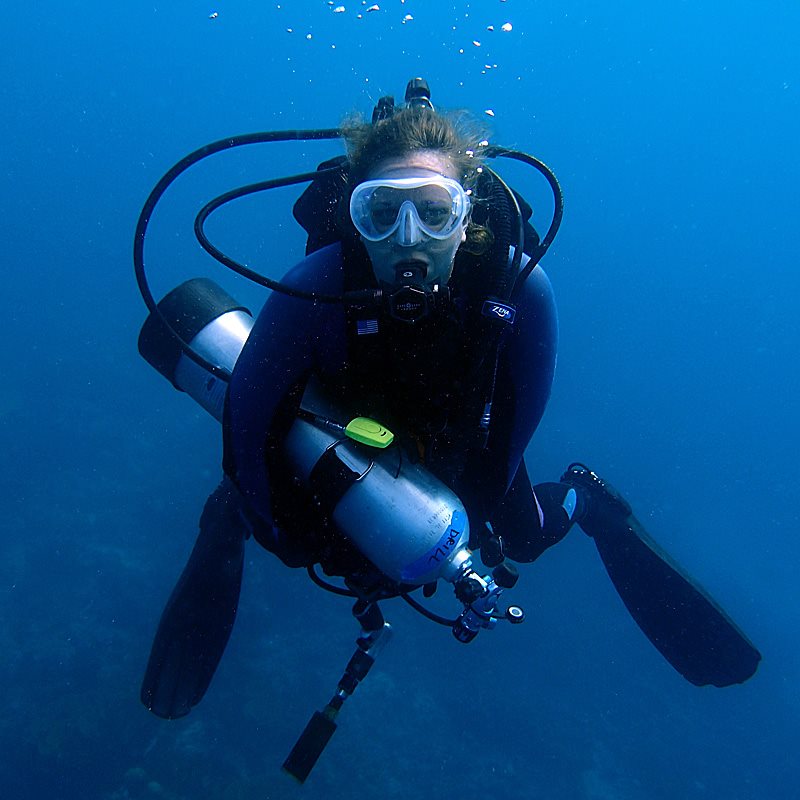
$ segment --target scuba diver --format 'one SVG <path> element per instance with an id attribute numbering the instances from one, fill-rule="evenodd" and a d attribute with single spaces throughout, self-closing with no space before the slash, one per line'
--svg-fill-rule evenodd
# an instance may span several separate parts
<path id="1" fill-rule="evenodd" d="M 653 543 L 619 492 L 584 464 L 571 464 L 557 482 L 531 483 L 523 456 L 548 402 L 556 363 L 557 314 L 551 285 L 539 262 L 555 236 L 561 217 L 561 191 L 552 173 L 533 156 L 490 145 L 471 118 L 435 110 L 426 82 L 416 78 L 409 83 L 404 106 L 382 97 L 370 122 L 350 122 L 340 130 L 285 132 L 227 139 L 193 153 L 164 176 L 145 205 L 134 242 L 137 276 L 150 312 L 138 342 L 142 355 L 178 388 L 189 393 L 223 423 L 223 481 L 205 504 L 195 547 L 161 617 L 142 687 L 142 702 L 164 719 L 184 716 L 203 697 L 225 648 L 236 616 L 247 539 L 251 536 L 290 567 L 304 567 L 317 584 L 355 598 L 354 614 L 363 627 L 356 652 L 329 705 L 315 716 L 284 767 L 303 781 L 335 728 L 334 719 L 343 701 L 365 675 L 387 630 L 378 602 L 400 596 L 431 619 L 448 624 L 464 643 L 502 619 L 518 623 L 524 616 L 518 605 L 499 611 L 498 597 L 517 582 L 517 563 L 531 563 L 578 524 L 594 541 L 614 585 L 638 625 L 674 668 L 696 685 L 728 686 L 751 678 L 762 656 L 712 599 Z M 224 264 L 274 290 L 255 321 L 233 298 L 207 279 L 188 280 L 156 305 L 144 280 L 143 245 L 146 227 L 156 203 L 173 179 L 198 160 L 230 146 L 268 141 L 343 137 L 348 152 L 303 175 L 255 184 L 216 198 L 198 214 L 195 229 L 202 246 Z M 220 206 L 245 194 L 309 180 L 293 212 L 308 234 L 306 257 L 278 283 L 258 275 L 218 250 L 205 235 L 203 223 Z M 542 240 L 530 223 L 531 207 L 486 164 L 501 156 L 533 165 L 548 180 L 556 198 L 553 222 Z M 419 589 L 429 598 L 441 578 L 452 583 L 463 610 L 456 620 L 442 620 L 409 595 Z M 473 562 L 475 553 L 491 573 L 483 576 Z"/>

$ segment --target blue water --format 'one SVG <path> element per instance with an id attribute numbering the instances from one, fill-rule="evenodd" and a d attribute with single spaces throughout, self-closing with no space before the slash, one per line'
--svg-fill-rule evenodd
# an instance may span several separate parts
<path id="1" fill-rule="evenodd" d="M 484 633 L 468 648 L 398 604 L 386 607 L 397 634 L 340 718 L 340 728 L 302 794 L 306 797 L 378 799 L 472 796 L 590 800 L 795 798 L 800 669 L 798 645 L 798 371 L 800 64 L 796 39 L 800 14 L 796 2 L 462 2 L 382 1 L 378 12 L 346 1 L 344 14 L 320 1 L 94 3 L 15 3 L 3 8 L 1 107 L 4 385 L 0 394 L 3 499 L 0 637 L 0 793 L 5 798 L 68 800 L 292 798 L 302 792 L 278 768 L 312 710 L 327 702 L 357 633 L 345 600 L 325 594 L 254 546 L 249 548 L 242 603 L 229 649 L 205 701 L 187 718 L 168 724 L 149 715 L 138 703 L 138 687 L 161 608 L 191 547 L 202 502 L 219 480 L 220 438 L 216 424 L 140 360 L 134 343 L 145 312 L 134 283 L 130 252 L 135 219 L 151 187 L 171 164 L 206 141 L 255 130 L 331 126 L 422 73 L 441 106 L 470 108 L 494 127 L 493 140 L 535 152 L 557 171 L 568 200 L 562 232 L 545 260 L 560 302 L 561 346 L 554 395 L 527 457 L 534 480 L 554 480 L 571 459 L 585 460 L 623 489 L 651 533 L 713 593 L 762 650 L 765 660 L 750 683 L 725 690 L 691 687 L 669 668 L 626 615 L 589 540 L 578 531 L 524 572 L 513 597 L 529 612 L 525 625 Z M 313 166 L 337 148 L 332 143 L 268 147 L 217 157 L 181 179 L 157 211 L 146 256 L 157 296 L 192 275 L 208 274 L 257 309 L 265 294 L 226 274 L 200 252 L 191 233 L 192 216 L 208 198 L 242 183 Z M 292 191 L 222 211 L 213 228 L 226 248 L 276 277 L 301 254 L 303 239 L 288 213 Z M 512 181 L 536 202 L 540 230 L 549 218 L 547 194 L 529 175 L 511 169 Z"/>

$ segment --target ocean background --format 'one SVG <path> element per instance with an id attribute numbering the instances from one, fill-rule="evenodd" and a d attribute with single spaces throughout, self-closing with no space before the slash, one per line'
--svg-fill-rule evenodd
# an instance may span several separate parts
<path id="1" fill-rule="evenodd" d="M 0 795 L 11 800 L 134 800 L 459 797 L 486 794 L 499 800 L 780 800 L 797 797 L 800 702 L 798 481 L 800 178 L 800 6 L 787 0 L 669 3 L 385 0 L 375 12 L 346 0 L 341 14 L 323 0 L 61 3 L 43 1 L 4 6 L 2 24 L 2 348 L 5 378 L 0 396 L 0 483 L 4 507 L 0 559 Z M 358 633 L 346 599 L 330 596 L 250 542 L 239 618 L 222 665 L 204 701 L 185 719 L 166 723 L 145 712 L 137 696 L 158 616 L 192 546 L 201 506 L 220 478 L 221 436 L 217 424 L 140 359 L 135 341 L 146 312 L 134 282 L 131 254 L 136 215 L 157 179 L 186 153 L 214 139 L 259 130 L 336 126 L 348 112 L 369 114 L 379 95 L 402 95 L 409 77 L 427 77 L 437 106 L 470 109 L 493 127 L 492 141 L 534 152 L 556 171 L 566 194 L 565 224 L 544 262 L 560 302 L 560 352 L 553 399 L 526 456 L 534 481 L 555 480 L 571 460 L 584 460 L 623 491 L 653 536 L 711 592 L 761 649 L 765 660 L 749 683 L 723 690 L 690 686 L 668 666 L 633 624 L 609 582 L 593 544 L 578 530 L 523 572 L 512 598 L 528 611 L 524 626 L 501 626 L 465 647 L 397 601 L 384 605 L 396 635 L 339 718 L 339 730 L 303 789 L 279 769 L 311 713 L 329 700 Z M 196 245 L 190 223 L 209 198 L 247 182 L 308 169 L 340 149 L 331 142 L 261 146 L 217 156 L 183 176 L 156 210 L 145 256 L 157 297 L 189 277 L 208 274 L 257 311 L 267 294 L 217 266 Z M 226 207 L 209 225 L 223 249 L 276 278 L 301 256 L 304 238 L 289 214 L 297 190 L 283 190 Z M 534 204 L 537 227 L 546 229 L 552 204 L 540 177 L 498 165 Z"/>

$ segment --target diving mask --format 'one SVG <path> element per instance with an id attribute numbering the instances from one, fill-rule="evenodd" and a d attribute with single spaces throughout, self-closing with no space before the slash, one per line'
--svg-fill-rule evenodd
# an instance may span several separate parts
<path id="1" fill-rule="evenodd" d="M 428 176 L 370 180 L 356 186 L 350 198 L 350 216 L 356 228 L 363 238 L 373 242 L 381 241 L 395 235 L 401 245 L 409 246 L 419 243 L 425 237 L 441 240 L 447 239 L 463 225 L 470 209 L 470 197 L 458 181 L 439 175 Z"/>

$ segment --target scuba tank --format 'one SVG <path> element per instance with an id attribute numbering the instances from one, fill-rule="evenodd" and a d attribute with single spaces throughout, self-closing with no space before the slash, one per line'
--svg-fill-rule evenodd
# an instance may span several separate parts
<path id="1" fill-rule="evenodd" d="M 183 283 L 164 297 L 158 305 L 157 310 L 149 314 L 142 327 L 138 341 L 138 349 L 143 358 L 179 390 L 185 392 L 221 423 L 228 386 L 225 376 L 229 376 L 254 323 L 253 317 L 248 309 L 240 305 L 218 285 L 208 279 L 196 278 Z M 209 365 L 221 365 L 216 374 L 189 355 L 184 342 Z"/>
<path id="2" fill-rule="evenodd" d="M 294 477 L 307 487 L 344 535 L 387 577 L 396 583 L 419 585 L 435 582 L 439 577 L 454 583 L 470 571 L 469 530 L 466 511 L 458 497 L 424 467 L 404 459 L 399 446 L 390 447 L 394 435 L 373 420 L 358 418 L 344 425 L 336 421 L 337 412 L 327 407 L 316 383 L 310 381 L 297 417 L 285 437 L 285 453 Z M 221 422 L 228 384 L 221 375 L 230 375 L 254 323 L 250 312 L 209 279 L 190 279 L 173 290 L 158 304 L 158 313 L 148 315 L 137 341 L 141 355 L 179 390 L 185 392 Z M 170 327 L 210 364 L 218 365 L 218 376 L 191 359 L 170 331 Z"/>
<path id="3" fill-rule="evenodd" d="M 419 585 L 435 582 L 439 577 L 452 582 L 459 577 L 461 568 L 469 561 L 467 515 L 459 497 L 421 465 L 404 459 L 400 446 L 391 446 L 393 434 L 373 420 L 358 418 L 344 427 L 327 416 L 309 411 L 309 406 L 318 401 L 316 384 L 310 383 L 303 398 L 299 417 L 292 425 L 285 439 L 285 451 L 294 476 L 311 489 L 317 503 L 328 513 L 335 524 L 384 575 L 397 583 Z"/>

